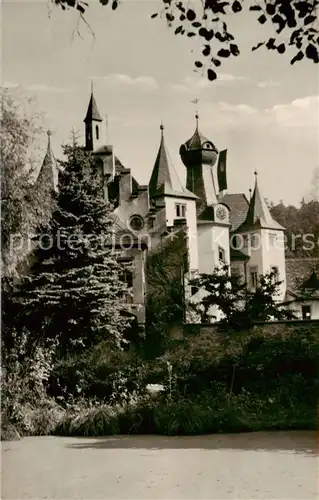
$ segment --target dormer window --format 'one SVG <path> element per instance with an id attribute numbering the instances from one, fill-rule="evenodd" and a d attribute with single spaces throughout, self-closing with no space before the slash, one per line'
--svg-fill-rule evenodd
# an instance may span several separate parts
<path id="1" fill-rule="evenodd" d="M 99 140 L 99 128 L 97 124 L 95 128 L 96 132 L 96 140 Z"/>
<path id="2" fill-rule="evenodd" d="M 176 204 L 175 207 L 176 213 L 176 217 L 179 218 L 185 218 L 186 216 L 186 205 L 184 204 Z"/>

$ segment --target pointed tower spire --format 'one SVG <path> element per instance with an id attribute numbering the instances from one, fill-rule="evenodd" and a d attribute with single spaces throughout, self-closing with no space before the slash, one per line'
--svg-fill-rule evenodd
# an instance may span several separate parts
<path id="1" fill-rule="evenodd" d="M 51 144 L 51 132 L 49 129 L 47 132 L 48 139 L 47 142 L 47 151 L 42 164 L 36 183 L 37 186 L 45 186 L 51 189 L 56 193 L 58 189 L 58 168 L 56 160 L 52 151 Z"/>
<path id="2" fill-rule="evenodd" d="M 93 120 L 94 121 L 102 122 L 103 121 L 98 109 L 95 98 L 93 92 L 93 85 L 92 83 L 92 88 L 91 95 L 86 115 L 84 121 L 85 123 Z"/>
<path id="3" fill-rule="evenodd" d="M 101 133 L 99 125 L 103 120 L 99 112 L 94 95 L 93 88 L 93 81 L 91 81 L 91 95 L 86 115 L 84 120 L 85 126 L 85 145 L 86 149 L 90 151 L 94 151 L 97 146 L 101 144 Z"/>
<path id="4" fill-rule="evenodd" d="M 274 220 L 264 199 L 260 192 L 258 184 L 258 174 L 256 170 L 254 171 L 255 179 L 255 187 L 252 195 L 250 201 L 245 221 L 237 230 L 238 232 L 242 232 L 251 230 L 259 228 L 262 229 L 285 230 L 282 226 Z"/>
<path id="5" fill-rule="evenodd" d="M 170 160 L 168 152 L 165 145 L 164 136 L 164 126 L 162 122 L 160 126 L 161 134 L 161 139 L 158 152 L 149 183 L 149 193 L 151 198 L 162 195 L 177 195 L 194 199 L 197 197 L 184 188 L 174 167 Z"/>

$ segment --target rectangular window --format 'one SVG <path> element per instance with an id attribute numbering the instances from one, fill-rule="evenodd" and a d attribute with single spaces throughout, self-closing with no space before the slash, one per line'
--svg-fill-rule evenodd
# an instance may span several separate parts
<path id="1" fill-rule="evenodd" d="M 120 281 L 121 281 L 127 284 L 128 288 L 132 288 L 133 284 L 133 270 L 129 268 L 125 268 L 120 271 L 119 276 Z M 124 258 L 123 261 L 124 263 Z"/>
<path id="2" fill-rule="evenodd" d="M 225 250 L 223 248 L 219 246 L 218 249 L 218 251 L 219 261 L 225 263 Z"/>
<path id="3" fill-rule="evenodd" d="M 274 275 L 273 280 L 274 283 L 278 283 L 279 279 L 279 271 L 277 266 L 272 266 L 271 269 L 271 273 L 275 274 Z"/>
<path id="4" fill-rule="evenodd" d="M 251 248 L 255 250 L 260 249 L 261 243 L 261 239 L 260 234 L 256 233 L 258 234 L 252 234 L 250 238 L 250 244 Z"/>
<path id="5" fill-rule="evenodd" d="M 307 305 L 303 305 L 305 306 L 302 306 L 302 316 L 303 320 L 310 320 L 311 318 L 311 306 Z"/>
<path id="6" fill-rule="evenodd" d="M 148 226 L 150 229 L 154 228 L 155 222 L 155 217 L 150 217 L 148 221 Z"/>
<path id="7" fill-rule="evenodd" d="M 258 271 L 257 267 L 251 267 L 250 270 L 250 284 L 251 288 L 256 289 L 258 285 Z"/>
<path id="8" fill-rule="evenodd" d="M 185 218 L 186 216 L 186 205 L 184 204 L 177 204 L 175 205 L 176 211 L 176 217 L 179 218 Z"/>
<path id="9" fill-rule="evenodd" d="M 269 233 L 269 242 L 270 246 L 274 246 L 276 242 L 277 236 L 277 234 L 275 233 Z"/>
<path id="10" fill-rule="evenodd" d="M 190 271 L 190 281 L 195 280 L 197 277 L 198 279 L 198 271 L 194 270 Z M 191 296 L 192 296 L 198 292 L 199 288 L 193 284 L 191 284 Z"/>

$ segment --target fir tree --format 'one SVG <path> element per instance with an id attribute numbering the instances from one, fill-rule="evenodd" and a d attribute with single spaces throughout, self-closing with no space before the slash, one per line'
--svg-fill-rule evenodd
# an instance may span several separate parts
<path id="1" fill-rule="evenodd" d="M 211 313 L 212 308 L 217 307 L 222 313 L 221 325 L 234 330 L 240 330 L 252 327 L 254 322 L 264 322 L 272 320 L 285 320 L 294 318 L 294 313 L 285 309 L 284 305 L 277 300 L 281 283 L 276 280 L 276 274 L 272 272 L 259 276 L 259 282 L 256 290 L 252 291 L 247 289 L 247 285 L 240 276 L 232 276 L 229 272 L 228 266 L 226 265 L 221 269 L 215 269 L 213 273 L 209 274 L 202 274 L 197 278 L 191 281 L 190 285 L 204 292 L 202 299 L 197 303 L 190 300 L 189 307 L 199 313 L 204 321 L 210 322 L 212 318 L 216 318 Z"/>
<path id="2" fill-rule="evenodd" d="M 14 307 L 18 313 L 23 312 L 23 321 L 35 335 L 58 339 L 62 352 L 79 352 L 103 340 L 113 346 L 119 346 L 123 340 L 123 335 L 130 322 L 130 316 L 125 309 L 125 298 L 129 293 L 126 283 L 121 278 L 124 269 L 114 249 L 110 246 L 112 242 L 113 226 L 110 208 L 103 197 L 103 188 L 91 154 L 85 151 L 74 141 L 73 145 L 63 146 L 66 161 L 61 162 L 57 208 L 49 225 L 41 231 L 37 239 L 37 249 L 32 273 L 25 279 L 15 296 Z"/>

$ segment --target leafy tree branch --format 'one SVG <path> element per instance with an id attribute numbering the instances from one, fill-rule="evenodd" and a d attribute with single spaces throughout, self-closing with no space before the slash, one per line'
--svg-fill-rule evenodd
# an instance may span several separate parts
<path id="1" fill-rule="evenodd" d="M 317 12 L 319 4 L 319 0 L 201 0 L 201 2 L 193 3 L 186 0 L 161 0 L 163 7 L 159 12 L 154 12 L 150 17 L 154 19 L 158 17 L 164 20 L 170 28 L 174 30 L 174 35 L 201 40 L 201 57 L 193 63 L 196 70 L 206 71 L 207 78 L 211 81 L 217 80 L 217 70 L 225 59 L 240 56 L 240 45 L 228 26 L 228 20 L 246 10 L 254 14 L 256 23 L 261 26 L 267 23 L 273 26 L 275 35 L 266 40 L 256 39 L 251 51 L 256 51 L 262 47 L 281 55 L 286 53 L 289 47 L 294 49 L 294 54 L 290 61 L 292 65 L 306 58 L 315 63 L 319 63 L 319 28 Z M 81 19 L 87 24 L 85 13 L 90 4 L 82 0 L 50 0 L 63 9 L 72 8 L 77 10 Z M 122 0 L 98 0 L 102 6 L 109 6 L 114 12 L 119 6 Z"/>

